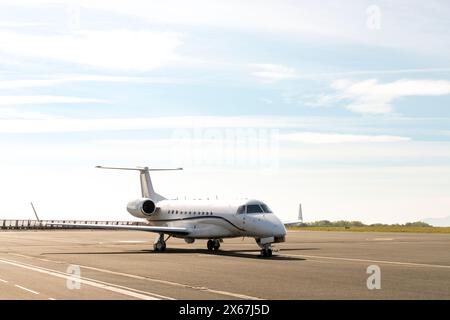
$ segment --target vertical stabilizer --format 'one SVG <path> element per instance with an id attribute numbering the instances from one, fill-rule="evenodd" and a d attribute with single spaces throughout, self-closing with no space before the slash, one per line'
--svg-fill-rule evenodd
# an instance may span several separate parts
<path id="1" fill-rule="evenodd" d="M 160 195 L 155 192 L 153 186 L 149 172 L 149 168 L 147 167 L 142 168 L 140 172 L 141 194 L 143 198 L 149 198 L 153 200 L 158 201 L 166 199 L 166 198 Z"/>
<path id="2" fill-rule="evenodd" d="M 146 167 L 142 170 L 140 170 L 140 175 L 141 191 L 142 197 L 147 198 L 151 198 L 151 195 L 155 194 L 150 176 L 148 169 L 148 167 Z"/>

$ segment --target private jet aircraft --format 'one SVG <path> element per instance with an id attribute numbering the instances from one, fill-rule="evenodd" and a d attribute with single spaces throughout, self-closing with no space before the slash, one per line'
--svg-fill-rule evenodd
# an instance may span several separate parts
<path id="1" fill-rule="evenodd" d="M 77 228 L 114 229 L 120 229 L 153 232 L 158 234 L 153 246 L 154 251 L 165 251 L 167 240 L 171 237 L 184 238 L 186 243 L 192 243 L 197 239 L 207 239 L 207 247 L 209 251 L 217 251 L 224 238 L 243 237 L 254 237 L 261 250 L 261 256 L 266 257 L 272 256 L 272 244 L 285 241 L 286 232 L 285 225 L 302 221 L 298 220 L 282 223 L 264 202 L 256 200 L 251 200 L 227 202 L 216 200 L 170 200 L 155 192 L 150 177 L 150 171 L 180 170 L 183 168 L 169 169 L 150 169 L 146 167 L 129 168 L 117 167 L 105 167 L 99 166 L 95 168 L 107 169 L 140 171 L 141 198 L 128 202 L 127 211 L 135 217 L 145 219 L 148 225 L 115 225 L 93 224 L 52 223 L 52 225 L 72 226 Z M 301 205 L 298 218 L 301 219 Z"/>

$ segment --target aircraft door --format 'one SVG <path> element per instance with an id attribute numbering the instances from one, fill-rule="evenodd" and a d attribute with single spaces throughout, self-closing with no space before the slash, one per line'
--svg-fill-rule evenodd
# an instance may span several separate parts
<path id="1" fill-rule="evenodd" d="M 244 204 L 237 209 L 236 217 L 237 215 L 237 220 L 239 228 L 244 229 L 246 229 L 246 217 L 247 219 L 246 211 L 246 207 Z"/>

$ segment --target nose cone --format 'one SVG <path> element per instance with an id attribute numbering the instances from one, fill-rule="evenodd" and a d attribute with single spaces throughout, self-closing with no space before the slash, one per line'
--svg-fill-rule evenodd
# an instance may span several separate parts
<path id="1" fill-rule="evenodd" d="M 279 223 L 277 232 L 278 230 L 279 234 L 276 236 L 280 236 L 285 237 L 287 232 L 285 227 L 283 223 L 278 219 Z"/>
<path id="2" fill-rule="evenodd" d="M 272 231 L 276 237 L 284 237 L 286 234 L 286 230 L 284 225 L 278 217 L 277 217 L 273 214 L 269 215 L 267 217 L 271 224 Z"/>

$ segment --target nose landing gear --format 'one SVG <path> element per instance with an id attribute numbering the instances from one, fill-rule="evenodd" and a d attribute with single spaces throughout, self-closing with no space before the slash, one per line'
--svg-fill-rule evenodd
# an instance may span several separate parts
<path id="1" fill-rule="evenodd" d="M 265 244 L 261 250 L 261 256 L 264 257 L 271 257 L 273 252 L 271 245 L 272 244 L 266 244 L 266 246 Z"/>
<path id="2" fill-rule="evenodd" d="M 273 252 L 272 244 L 274 241 L 274 237 L 270 237 L 266 238 L 254 238 L 261 249 L 261 256 L 264 257 L 271 257 Z"/>
<path id="3" fill-rule="evenodd" d="M 207 243 L 207 247 L 208 251 L 218 251 L 220 247 L 220 240 L 218 239 L 209 239 Z"/>

